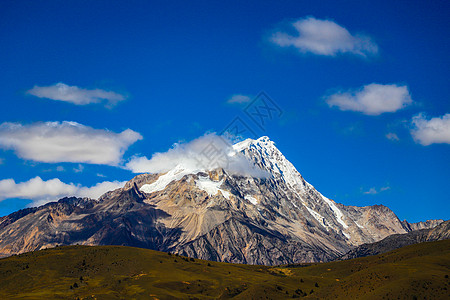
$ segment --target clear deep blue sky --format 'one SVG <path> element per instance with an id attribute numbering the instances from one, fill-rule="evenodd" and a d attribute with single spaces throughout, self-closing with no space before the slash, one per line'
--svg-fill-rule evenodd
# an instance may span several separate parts
<path id="1" fill-rule="evenodd" d="M 258 135 L 268 135 L 305 178 L 324 195 L 346 205 L 363 205 L 383 204 L 392 209 L 400 218 L 415 221 L 440 218 L 449 219 L 450 145 L 446 143 L 419 144 L 410 134 L 412 117 L 422 112 L 433 118 L 450 113 L 450 18 L 448 1 L 244 1 L 111 1 L 0 1 L 0 121 L 24 124 L 52 121 L 74 121 L 93 128 L 120 132 L 128 128 L 140 133 L 144 138 L 129 146 L 123 157 L 124 161 L 137 154 L 148 156 L 169 149 L 174 142 L 192 140 L 208 132 L 220 132 L 234 117 L 242 115 L 242 105 L 226 103 L 235 94 L 254 96 L 264 89 L 283 111 L 283 115 L 267 124 L 266 130 L 255 129 Z M 307 16 L 335 22 L 352 33 L 369 36 L 378 47 L 378 53 L 365 57 L 349 53 L 329 56 L 298 52 L 293 48 L 282 48 L 270 42 L 269 38 L 274 31 Z M 13 178 L 17 184 L 38 176 L 45 180 L 59 178 L 62 182 L 91 186 L 101 181 L 129 180 L 136 174 L 118 167 L 84 163 L 83 172 L 74 172 L 79 163 L 46 163 L 22 158 L 10 149 L 0 149 L 0 180 Z M 339 90 L 357 89 L 372 83 L 405 85 L 414 103 L 395 112 L 371 115 L 329 107 L 323 97 Z M 60 82 L 86 89 L 101 89 L 128 95 L 127 99 L 108 109 L 99 104 L 81 105 L 35 97 L 25 93 L 35 86 L 49 86 Z M 13 198 L 0 201 L 0 216 L 24 207 L 31 201 Z M 395 133 L 399 140 L 387 139 L 387 133 Z"/>

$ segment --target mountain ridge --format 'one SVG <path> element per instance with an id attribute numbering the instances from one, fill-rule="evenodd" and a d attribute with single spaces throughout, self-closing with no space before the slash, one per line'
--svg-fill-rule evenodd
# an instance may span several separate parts
<path id="1" fill-rule="evenodd" d="M 369 244 L 364 244 L 357 246 L 338 259 L 343 260 L 357 258 L 381 254 L 407 246 L 420 243 L 437 241 L 441 240 L 450 239 L 450 220 L 441 223 L 434 227 L 414 230 L 404 234 L 397 234 L 391 235 L 377 242 Z M 423 223 L 418 225 L 423 226 Z"/>
<path id="2" fill-rule="evenodd" d="M 345 206 L 325 197 L 308 183 L 267 136 L 256 140 L 249 139 L 225 149 L 230 161 L 248 160 L 261 171 L 253 169 L 249 173 L 266 175 L 254 176 L 225 169 L 219 166 L 209 171 L 198 166 L 180 164 L 162 174 L 141 174 L 136 176 L 119 189 L 105 193 L 99 200 L 71 198 L 0 218 L 0 255 L 4 256 L 44 248 L 77 243 L 87 245 L 126 245 L 173 252 L 188 256 L 211 260 L 240 263 L 274 265 L 290 263 L 328 261 L 338 258 L 355 246 L 380 240 L 391 234 L 406 233 L 414 228 L 432 226 L 440 221 L 418 224 L 403 222 L 388 208 L 382 205 L 365 207 Z"/>

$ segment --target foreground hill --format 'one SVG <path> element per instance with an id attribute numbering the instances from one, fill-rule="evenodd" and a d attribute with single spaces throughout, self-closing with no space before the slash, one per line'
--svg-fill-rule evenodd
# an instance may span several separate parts
<path id="1" fill-rule="evenodd" d="M 142 174 L 129 181 L 123 188 L 108 192 L 97 200 L 90 199 L 68 198 L 39 207 L 22 210 L 0 219 L 0 257 L 62 245 L 124 245 L 177 253 L 190 257 L 225 262 L 270 265 L 330 261 L 342 256 L 355 246 L 378 241 L 392 234 L 405 233 L 415 229 L 430 228 L 439 224 L 441 220 L 411 224 L 405 221 L 401 222 L 389 208 L 379 205 L 365 207 L 345 206 L 325 197 L 308 183 L 266 136 L 256 140 L 247 140 L 226 148 L 228 167 L 206 166 L 180 163 L 165 173 L 157 174 Z"/>
<path id="2" fill-rule="evenodd" d="M 374 243 L 367 244 L 363 244 L 351 250 L 339 259 L 349 259 L 385 253 L 402 247 L 419 243 L 426 242 L 450 239 L 450 221 L 446 221 L 433 228 L 412 231 L 405 234 L 396 234 L 389 236 L 382 240 Z"/>
<path id="3" fill-rule="evenodd" d="M 311 299 L 449 299 L 450 292 L 450 240 L 443 241 L 422 243 L 406 247 L 381 255 L 336 262 L 327 263 L 279 266 L 275 267 L 231 264 L 198 260 L 146 249 L 117 246 L 69 246 L 37 251 L 6 258 L 0 260 L 0 299 L 198 299 L 277 299 L 305 297 Z"/>

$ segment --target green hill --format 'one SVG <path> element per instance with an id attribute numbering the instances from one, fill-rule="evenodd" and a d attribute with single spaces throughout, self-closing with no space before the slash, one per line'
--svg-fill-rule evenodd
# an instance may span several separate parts
<path id="1" fill-rule="evenodd" d="M 380 255 L 330 263 L 273 267 L 221 263 L 198 260 L 145 249 L 116 246 L 70 246 L 38 251 L 0 259 L 0 299 L 200 299 L 227 298 L 244 299 L 283 299 L 287 298 L 334 299 L 450 299 L 450 240 L 440 241 L 413 245 Z"/>

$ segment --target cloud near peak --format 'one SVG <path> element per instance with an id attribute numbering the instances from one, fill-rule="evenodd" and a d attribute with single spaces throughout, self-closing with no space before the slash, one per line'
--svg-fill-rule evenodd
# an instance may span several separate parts
<path id="1" fill-rule="evenodd" d="M 143 138 L 140 134 L 130 129 L 117 133 L 102 129 L 96 129 L 74 122 L 63 121 L 65 122 L 40 122 L 27 125 L 6 122 L 0 125 L 0 148 L 9 149 L 13 150 L 18 157 L 39 162 L 54 163 L 65 162 L 99 164 L 117 166 L 121 163 L 124 153 L 130 145 Z"/>
<path id="2" fill-rule="evenodd" d="M 112 106 L 121 101 L 125 100 L 126 96 L 115 92 L 98 89 L 86 89 L 75 86 L 70 86 L 63 83 L 58 83 L 50 86 L 38 86 L 36 85 L 26 93 L 41 98 L 45 98 L 58 101 L 68 102 L 77 105 L 85 105 L 95 103 L 106 102 L 108 106 Z"/>
<path id="3" fill-rule="evenodd" d="M 384 85 L 373 83 L 372 84 L 366 85 L 359 89 L 336 93 L 329 96 L 325 99 L 327 103 L 330 107 L 337 107 L 343 111 L 353 111 L 360 112 L 367 115 L 379 115 L 388 112 L 394 112 L 404 108 L 412 103 L 412 99 L 407 86 L 401 86 L 393 84 Z"/>
<path id="4" fill-rule="evenodd" d="M 373 187 L 368 190 L 362 193 L 366 194 L 371 195 L 379 194 L 379 193 L 392 189 L 388 186 L 384 186 L 386 187 L 377 188 Z"/>
<path id="5" fill-rule="evenodd" d="M 214 133 L 210 133 L 186 143 L 175 143 L 172 148 L 165 152 L 160 153 L 156 153 L 149 159 L 144 156 L 138 156 L 133 158 L 126 164 L 125 168 L 130 170 L 135 173 L 164 173 L 181 165 L 185 169 L 197 171 L 211 170 L 217 168 L 223 168 L 234 174 L 245 175 L 257 177 L 266 177 L 268 174 L 255 166 L 244 156 L 234 150 L 231 141 L 222 136 L 219 136 Z"/>
<path id="6" fill-rule="evenodd" d="M 364 56 L 378 53 L 378 47 L 368 36 L 362 35 L 353 35 L 345 28 L 330 20 L 322 20 L 311 17 L 306 17 L 290 23 L 290 27 L 295 30 L 295 34 L 292 35 L 282 31 L 278 31 L 273 34 L 270 39 L 271 42 L 281 47 L 293 47 L 301 53 L 312 53 L 317 55 L 330 56 L 335 56 L 342 53 L 347 53 Z"/>

